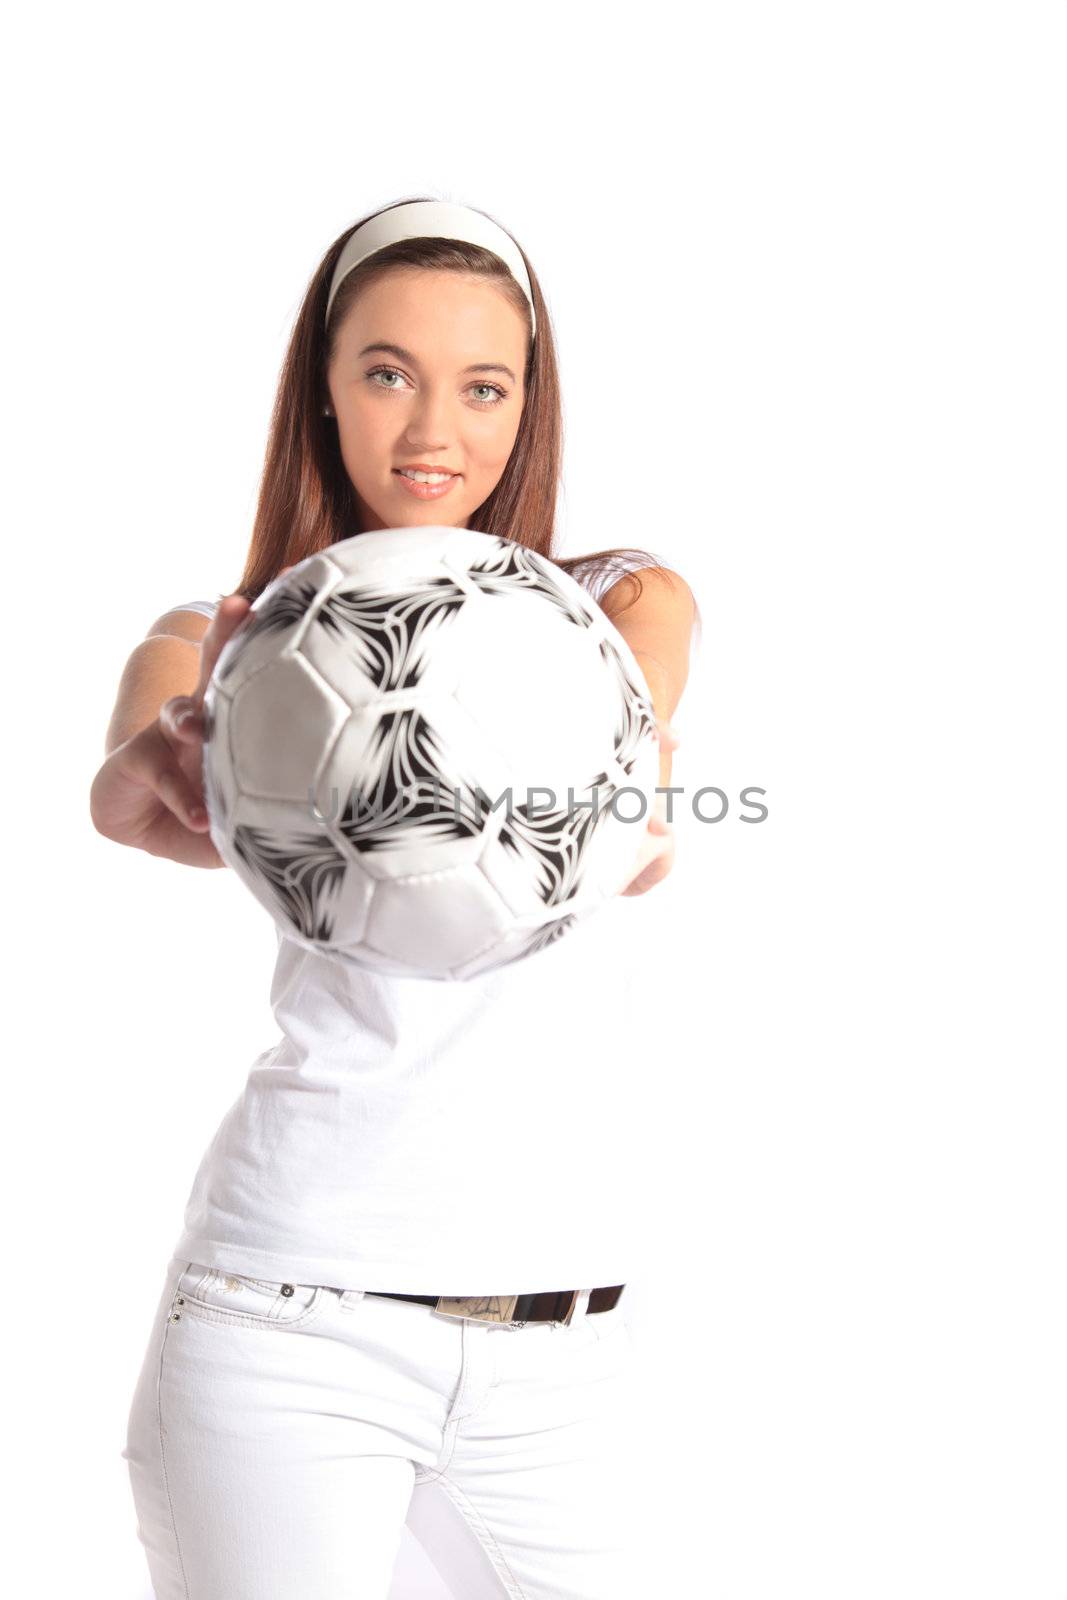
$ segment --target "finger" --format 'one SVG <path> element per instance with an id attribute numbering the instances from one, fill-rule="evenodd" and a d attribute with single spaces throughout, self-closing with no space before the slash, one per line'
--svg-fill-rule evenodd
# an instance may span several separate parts
<path id="1" fill-rule="evenodd" d="M 203 712 L 191 696 L 174 696 L 160 707 L 159 718 L 161 726 L 168 738 L 190 744 L 203 737 Z"/>
<path id="2" fill-rule="evenodd" d="M 202 705 L 206 689 L 223 648 L 236 629 L 244 620 L 251 608 L 251 603 L 238 593 L 223 597 L 201 641 L 200 676 L 193 698 L 197 703 Z"/>
<path id="3" fill-rule="evenodd" d="M 149 788 L 190 831 L 204 832 L 208 822 L 202 794 L 181 770 L 164 738 L 156 736 L 143 742 L 136 739 L 131 741 L 125 753 L 123 770 L 136 781 Z"/>
<path id="4" fill-rule="evenodd" d="M 624 896 L 631 896 L 643 893 L 650 888 L 655 880 L 649 876 L 652 869 L 645 869 L 628 884 L 626 888 L 619 892 Z"/>
<path id="5" fill-rule="evenodd" d="M 664 879 L 670 869 L 670 864 L 658 857 L 646 866 L 620 893 L 624 895 L 634 895 L 646 892 Z"/>
<path id="6" fill-rule="evenodd" d="M 186 827 L 195 832 L 205 832 L 209 825 L 207 814 L 201 796 L 178 769 L 169 766 L 158 773 L 155 791 L 166 806 Z"/>

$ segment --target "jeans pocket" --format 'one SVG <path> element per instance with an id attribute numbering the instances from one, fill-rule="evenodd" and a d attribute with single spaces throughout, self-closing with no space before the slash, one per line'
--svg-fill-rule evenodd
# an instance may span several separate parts
<path id="1" fill-rule="evenodd" d="M 322 1286 L 261 1279 L 195 1263 L 188 1263 L 180 1274 L 175 1292 L 174 1309 L 197 1320 L 267 1328 L 291 1327 L 308 1322 L 324 1305 L 328 1291 Z"/>

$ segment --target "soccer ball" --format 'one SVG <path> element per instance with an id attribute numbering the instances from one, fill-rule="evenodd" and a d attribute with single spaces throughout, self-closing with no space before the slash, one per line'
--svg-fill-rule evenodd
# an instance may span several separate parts
<path id="1" fill-rule="evenodd" d="M 637 662 L 620 634 L 581 586 L 553 562 L 517 542 L 473 530 L 432 525 L 363 532 L 303 560 L 268 586 L 222 651 L 205 694 L 204 790 L 214 847 L 289 938 L 363 968 L 397 976 L 462 980 L 532 955 L 557 940 L 625 887 L 635 870 L 658 782 L 659 743 L 653 706 Z"/>

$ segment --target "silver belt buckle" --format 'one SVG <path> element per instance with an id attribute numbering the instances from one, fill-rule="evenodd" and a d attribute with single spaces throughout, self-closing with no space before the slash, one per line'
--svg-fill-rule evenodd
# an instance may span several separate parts
<path id="1" fill-rule="evenodd" d="M 497 1323 L 509 1323 L 515 1321 L 514 1314 L 519 1295 L 505 1296 L 438 1297 L 435 1310 L 446 1316 Z M 566 1316 L 559 1320 L 566 1324 L 570 1324 L 581 1290 L 572 1292 Z"/>
<path id="2" fill-rule="evenodd" d="M 518 1295 L 506 1296 L 438 1297 L 435 1310 L 446 1316 L 497 1323 L 513 1321 Z"/>

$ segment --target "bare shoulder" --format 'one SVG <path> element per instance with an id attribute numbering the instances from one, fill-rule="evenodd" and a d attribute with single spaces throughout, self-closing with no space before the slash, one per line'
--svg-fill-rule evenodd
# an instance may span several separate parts
<path id="1" fill-rule="evenodd" d="M 200 643 L 210 624 L 211 619 L 199 612 L 183 608 L 177 608 L 163 614 L 153 622 L 146 632 L 145 637 L 165 636 L 181 638 L 196 643 Z"/>
<path id="2" fill-rule="evenodd" d="M 605 591 L 600 602 L 602 608 L 609 617 L 614 617 L 625 611 L 633 616 L 637 614 L 691 621 L 695 613 L 695 600 L 689 585 L 680 573 L 667 567 L 643 567 L 639 571 L 640 587 L 635 574 L 625 574 Z"/>

